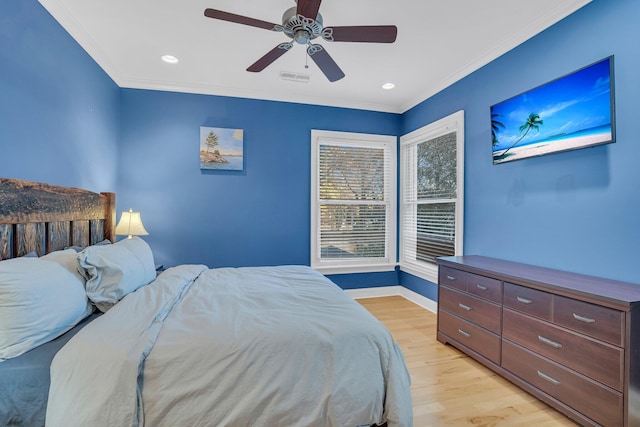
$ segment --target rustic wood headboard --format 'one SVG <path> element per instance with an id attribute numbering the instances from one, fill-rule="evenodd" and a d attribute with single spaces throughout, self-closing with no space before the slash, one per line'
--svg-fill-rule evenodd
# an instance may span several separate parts
<path id="1" fill-rule="evenodd" d="M 115 242 L 115 193 L 96 193 L 80 189 L 12 179 L 0 178 L 0 260 L 18 257 L 34 251 L 40 256 L 50 252 L 72 246 L 84 247 L 106 239 Z"/>

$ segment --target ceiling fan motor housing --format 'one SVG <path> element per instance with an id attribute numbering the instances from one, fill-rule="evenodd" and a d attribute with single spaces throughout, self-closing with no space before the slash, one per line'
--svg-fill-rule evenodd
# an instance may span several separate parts
<path id="1" fill-rule="evenodd" d="M 297 14 L 297 7 L 292 7 L 283 13 L 282 22 L 283 32 L 299 44 L 306 45 L 312 40 L 321 35 L 323 27 L 322 24 L 323 20 L 319 12 L 315 20 Z"/>

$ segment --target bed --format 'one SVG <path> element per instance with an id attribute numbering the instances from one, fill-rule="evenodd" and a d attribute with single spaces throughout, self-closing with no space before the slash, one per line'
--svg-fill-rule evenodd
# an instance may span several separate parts
<path id="1" fill-rule="evenodd" d="M 42 337 L 25 351 L 21 343 L 0 354 L 0 424 L 59 426 L 179 426 L 362 426 L 385 425 L 389 427 L 412 426 L 410 380 L 402 353 L 384 326 L 325 277 L 306 266 L 251 267 L 210 269 L 203 265 L 183 265 L 170 268 L 156 276 L 152 251 L 141 238 L 126 239 L 112 244 L 103 244 L 105 239 L 115 242 L 115 195 L 0 178 L 0 282 L 0 318 L 20 304 L 7 304 L 7 298 L 21 298 L 2 289 L 20 286 L 13 269 L 32 275 L 45 268 L 41 281 L 51 282 L 60 288 L 43 287 L 31 277 L 27 287 L 52 296 L 40 300 L 46 313 L 64 308 L 68 300 L 78 299 L 79 286 L 88 306 L 79 300 L 61 313 L 77 312 L 49 337 Z M 0 325 L 0 347 L 4 340 Z M 59 294 L 73 295 L 62 300 Z"/>

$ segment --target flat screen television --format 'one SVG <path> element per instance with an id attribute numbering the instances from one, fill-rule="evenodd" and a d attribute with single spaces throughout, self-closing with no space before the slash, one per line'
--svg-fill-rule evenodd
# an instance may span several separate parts
<path id="1" fill-rule="evenodd" d="M 491 119 L 493 164 L 497 164 L 537 156 L 615 142 L 614 83 L 613 55 L 602 60 L 494 105 L 490 107 Z"/>

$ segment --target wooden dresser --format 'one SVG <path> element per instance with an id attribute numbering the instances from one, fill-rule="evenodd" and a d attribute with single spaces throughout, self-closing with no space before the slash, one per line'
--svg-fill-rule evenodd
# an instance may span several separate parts
<path id="1" fill-rule="evenodd" d="M 437 340 L 454 346 L 582 425 L 595 426 L 640 426 L 640 285 L 632 284 L 479 256 L 439 257 L 438 331 Z"/>

